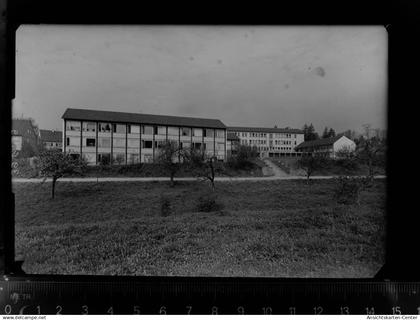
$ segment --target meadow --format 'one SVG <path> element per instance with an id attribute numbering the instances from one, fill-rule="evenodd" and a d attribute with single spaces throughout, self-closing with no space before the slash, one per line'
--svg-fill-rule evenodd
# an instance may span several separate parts
<path id="1" fill-rule="evenodd" d="M 120 275 L 293 277 L 373 277 L 384 262 L 385 220 L 385 180 L 376 180 L 371 188 L 362 192 L 360 205 L 337 204 L 333 197 L 335 181 L 331 180 L 315 180 L 308 185 L 305 180 L 218 182 L 214 193 L 219 209 L 209 212 L 198 211 L 199 198 L 213 193 L 208 182 L 178 182 L 174 188 L 165 182 L 111 182 L 91 183 L 57 182 L 56 199 L 50 199 L 50 183 L 15 183 L 13 187 L 16 199 L 16 243 L 17 259 L 24 259 L 23 269 L 26 273 Z M 163 213 L 162 202 L 167 203 Z"/>

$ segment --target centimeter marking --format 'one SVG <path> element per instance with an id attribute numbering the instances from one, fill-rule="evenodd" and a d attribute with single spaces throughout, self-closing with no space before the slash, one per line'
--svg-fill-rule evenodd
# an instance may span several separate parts
<path id="1" fill-rule="evenodd" d="M 25 277 L 5 277 L 0 282 L 0 314 L 398 314 L 420 314 L 420 282 L 399 282 L 363 280 L 333 280 L 329 279 L 309 280 L 226 278 L 210 278 L 118 277 L 62 276 L 29 276 Z"/>

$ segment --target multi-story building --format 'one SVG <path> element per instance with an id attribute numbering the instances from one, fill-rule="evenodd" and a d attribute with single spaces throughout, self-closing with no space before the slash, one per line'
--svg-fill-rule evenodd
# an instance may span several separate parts
<path id="1" fill-rule="evenodd" d="M 103 111 L 68 108 L 63 115 L 63 151 L 78 156 L 82 155 L 91 164 L 109 163 L 128 164 L 152 162 L 157 159 L 159 148 L 168 140 L 175 141 L 183 149 L 192 148 L 199 149 L 211 156 L 216 156 L 218 160 L 222 161 L 226 160 L 226 127 L 220 120 L 212 119 L 158 115 Z"/>
<path id="2" fill-rule="evenodd" d="M 49 130 L 45 130 L 41 129 L 40 132 L 40 141 L 44 149 L 62 149 L 62 140 L 63 140 L 61 131 Z"/>
<path id="3" fill-rule="evenodd" d="M 275 128 L 247 127 L 228 127 L 228 133 L 234 133 L 239 139 L 241 144 L 256 147 L 261 158 L 268 157 L 293 156 L 299 155 L 294 148 L 304 141 L 304 134 L 302 130 L 296 129 L 273 127 Z"/>

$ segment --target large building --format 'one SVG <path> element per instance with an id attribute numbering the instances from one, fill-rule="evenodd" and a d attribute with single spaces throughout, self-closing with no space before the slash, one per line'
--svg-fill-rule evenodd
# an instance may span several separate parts
<path id="1" fill-rule="evenodd" d="M 355 142 L 343 135 L 339 135 L 337 136 L 328 138 L 306 141 L 298 145 L 296 148 L 297 151 L 303 153 L 318 155 L 326 157 L 335 158 L 340 151 L 347 151 L 351 152 L 355 151 L 356 147 Z"/>
<path id="2" fill-rule="evenodd" d="M 62 116 L 63 122 L 63 151 L 72 154 L 76 157 L 81 155 L 91 164 L 109 163 L 128 164 L 154 162 L 157 158 L 160 146 L 168 140 L 177 142 L 180 147 L 186 149 L 193 148 L 203 150 L 207 154 L 213 156 L 222 161 L 227 160 L 226 140 L 227 136 L 226 127 L 220 120 L 212 119 L 158 115 L 116 112 L 68 108 Z"/>
<path id="3" fill-rule="evenodd" d="M 49 130 L 45 130 L 41 129 L 39 133 L 40 133 L 40 141 L 44 149 L 62 149 L 62 139 L 63 141 L 62 133 L 61 131 Z"/>
<path id="4" fill-rule="evenodd" d="M 258 149 L 259 154 L 261 158 L 268 157 L 293 156 L 299 155 L 295 151 L 295 147 L 304 141 L 304 134 L 302 130 L 296 129 L 273 127 L 275 128 L 247 127 L 228 127 L 228 133 L 233 133 L 240 139 L 239 143 L 243 145 L 254 146 Z"/>

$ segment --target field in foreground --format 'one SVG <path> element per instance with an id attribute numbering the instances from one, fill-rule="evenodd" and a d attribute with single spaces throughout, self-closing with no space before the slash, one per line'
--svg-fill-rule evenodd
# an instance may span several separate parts
<path id="1" fill-rule="evenodd" d="M 124 182 L 84 183 L 58 182 L 56 199 L 50 199 L 50 184 L 17 183 L 13 186 L 16 197 L 16 247 L 18 257 L 24 259 L 23 269 L 28 273 L 69 274 L 217 276 L 300 277 L 372 277 L 384 262 L 385 216 L 385 181 L 376 181 L 372 189 L 362 192 L 360 205 L 336 205 L 332 198 L 334 182 L 330 180 L 318 180 L 308 186 L 305 181 L 226 182 L 217 184 L 216 195 L 223 208 L 213 212 L 198 212 L 196 205 L 200 195 L 211 192 L 206 182 L 180 182 L 173 189 L 165 182 Z M 162 194 L 170 203 L 170 213 L 166 217 L 161 214 Z"/>

